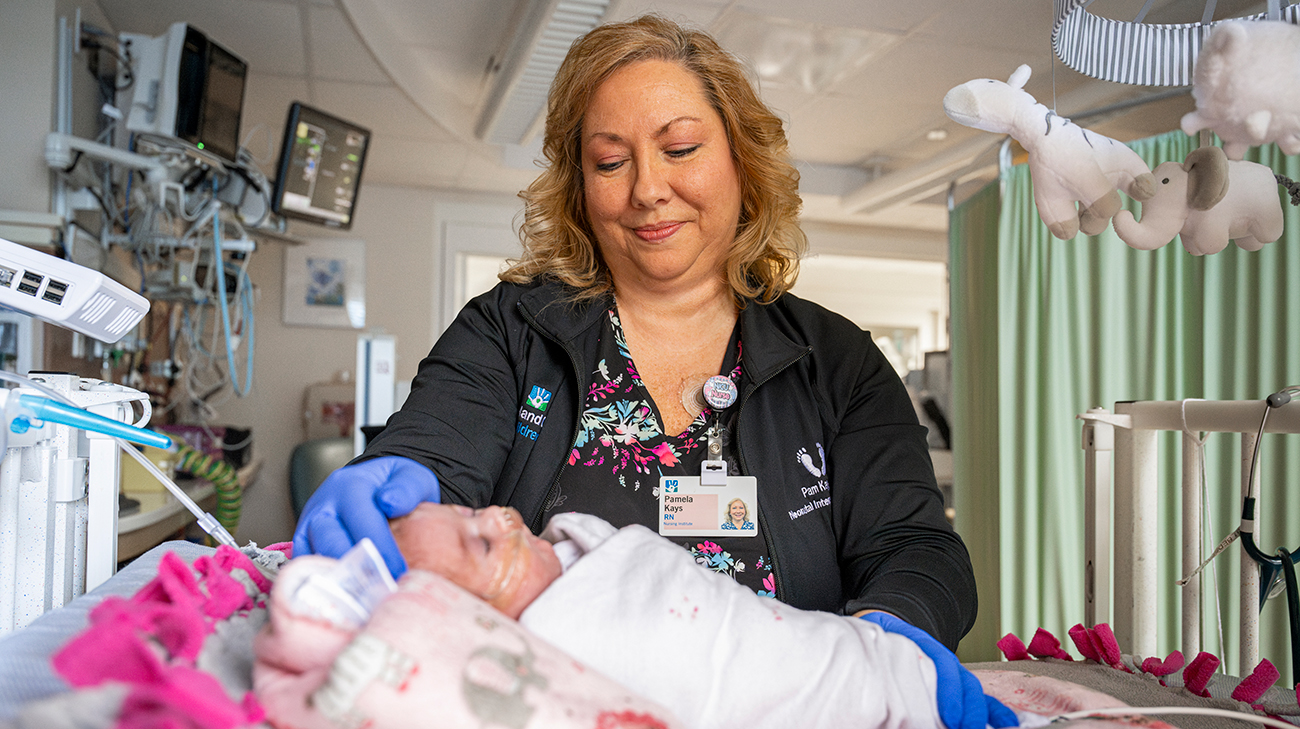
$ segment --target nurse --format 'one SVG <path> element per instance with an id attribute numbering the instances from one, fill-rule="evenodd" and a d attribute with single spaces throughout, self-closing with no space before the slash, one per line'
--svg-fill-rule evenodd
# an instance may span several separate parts
<path id="1" fill-rule="evenodd" d="M 395 576 L 407 569 L 386 523 L 425 501 L 515 507 L 535 534 L 554 512 L 594 513 L 617 527 L 640 522 L 693 552 L 697 561 L 757 591 L 803 609 L 852 614 L 882 611 L 953 650 L 976 618 L 975 584 L 967 550 L 945 519 L 926 444 L 905 388 L 870 336 L 841 316 L 789 294 L 807 243 L 799 226 L 798 174 L 790 163 L 782 123 L 760 100 L 740 63 L 706 34 L 651 16 L 596 28 L 571 46 L 550 91 L 544 143 L 547 168 L 523 194 L 522 253 L 495 288 L 470 302 L 420 365 L 410 397 L 358 460 L 331 475 L 307 504 L 294 537 L 295 552 L 339 556 L 363 536 L 376 542 Z M 718 507 L 708 512 L 706 536 L 673 527 L 708 498 L 745 498 L 752 531 L 719 530 Z M 734 394 L 708 404 L 700 392 L 711 376 L 729 380 Z M 967 709 L 984 702 L 981 690 L 957 679 Z M 716 493 L 685 486 L 709 472 L 722 481 Z"/>
<path id="2" fill-rule="evenodd" d="M 748 517 L 748 509 L 744 501 L 739 498 L 734 498 L 727 504 L 727 521 L 722 523 L 721 528 L 725 530 L 746 530 L 754 528 Z"/>

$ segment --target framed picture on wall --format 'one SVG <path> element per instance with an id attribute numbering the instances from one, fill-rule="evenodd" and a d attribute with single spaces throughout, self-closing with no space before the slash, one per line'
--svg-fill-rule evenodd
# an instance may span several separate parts
<path id="1" fill-rule="evenodd" d="M 294 325 L 362 329 L 365 325 L 365 241 L 340 239 L 314 239 L 300 245 L 286 245 L 284 261 L 283 316 L 285 325 Z"/>

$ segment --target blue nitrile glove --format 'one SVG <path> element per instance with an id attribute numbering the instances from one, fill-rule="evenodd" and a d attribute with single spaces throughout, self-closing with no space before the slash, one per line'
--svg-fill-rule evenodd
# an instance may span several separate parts
<path id="1" fill-rule="evenodd" d="M 938 710 L 942 721 L 950 729 L 985 729 L 987 724 L 997 728 L 1020 726 L 1014 713 L 995 698 L 985 695 L 978 679 L 962 665 L 955 655 L 928 633 L 893 615 L 881 612 L 873 612 L 860 616 L 864 620 L 876 624 L 887 632 L 900 635 L 913 641 L 934 663 L 937 675 L 936 681 Z"/>
<path id="2" fill-rule="evenodd" d="M 407 565 L 395 542 L 387 520 L 408 514 L 424 501 L 440 502 L 439 481 L 431 469 L 416 461 L 400 456 L 385 456 L 342 467 L 331 473 L 309 499 L 298 522 L 293 541 L 294 555 L 317 554 L 338 558 L 363 538 L 369 537 L 377 548 L 395 579 L 406 573 Z"/>

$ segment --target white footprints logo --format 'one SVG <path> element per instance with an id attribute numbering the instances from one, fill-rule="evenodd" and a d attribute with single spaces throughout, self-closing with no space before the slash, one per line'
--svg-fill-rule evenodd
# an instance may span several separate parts
<path id="1" fill-rule="evenodd" d="M 797 461 L 803 465 L 808 471 L 812 475 L 817 478 L 823 478 L 826 474 L 825 458 L 823 449 L 821 443 L 816 443 L 815 446 L 820 458 L 821 464 L 820 468 L 814 465 L 813 461 L 806 448 L 800 448 L 796 455 Z"/>
<path id="2" fill-rule="evenodd" d="M 796 459 L 817 481 L 813 485 L 806 487 L 801 487 L 801 492 L 805 498 L 829 491 L 829 487 L 826 478 L 828 472 L 823 447 L 819 442 L 815 445 L 820 461 L 820 465 L 815 464 L 807 448 L 800 448 L 796 455 Z"/>

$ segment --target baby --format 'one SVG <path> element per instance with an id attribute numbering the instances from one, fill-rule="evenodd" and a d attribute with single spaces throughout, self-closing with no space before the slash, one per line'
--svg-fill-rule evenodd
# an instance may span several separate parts
<path id="1" fill-rule="evenodd" d="M 409 514 L 390 522 L 395 539 L 410 569 L 426 571 L 441 575 L 514 619 L 562 574 L 563 569 L 551 543 L 531 534 L 516 509 L 496 506 L 478 510 L 458 505 L 447 505 L 425 502 Z"/>
<path id="2" fill-rule="evenodd" d="M 279 599 L 272 597 L 272 626 L 258 650 L 260 674 L 295 684 L 298 698 L 313 692 L 313 706 L 326 705 L 340 674 L 382 674 L 373 655 L 359 662 L 355 645 L 377 631 L 387 635 L 385 665 L 409 665 L 429 652 L 429 641 L 445 641 L 490 617 L 486 606 L 469 621 L 440 607 L 422 614 L 397 614 L 412 594 L 448 593 L 458 587 L 519 622 L 495 621 L 533 639 L 528 650 L 539 657 L 553 646 L 593 671 L 577 672 L 578 677 L 606 677 L 658 705 L 602 688 L 632 716 L 669 723 L 660 705 L 670 707 L 686 726 L 719 727 L 853 726 L 858 727 L 939 727 L 935 667 L 914 642 L 860 619 L 800 610 L 758 595 L 728 578 L 699 567 L 688 552 L 639 525 L 618 529 L 598 518 L 579 514 L 556 515 L 540 538 L 531 534 L 513 508 L 480 509 L 427 503 L 392 523 L 393 533 L 410 569 L 397 594 L 385 600 L 357 638 L 326 668 L 317 654 L 313 677 L 304 676 L 304 666 L 272 667 L 277 649 L 295 622 Z M 406 707 L 429 699 L 388 692 L 386 715 L 411 722 L 421 714 Z M 568 690 L 567 698 L 590 696 L 568 684 L 568 676 L 539 684 Z M 275 702 L 259 692 L 273 721 L 278 717 Z M 333 695 L 358 693 L 351 684 L 333 690 Z M 376 727 L 403 725 L 376 720 Z"/>
<path id="3" fill-rule="evenodd" d="M 281 729 L 464 727 L 627 729 L 664 729 L 681 726 L 668 711 L 589 669 L 524 629 L 512 618 L 561 572 L 552 546 L 515 527 L 519 516 L 497 509 L 480 512 L 441 505 L 393 526 L 402 533 L 411 567 L 394 593 L 379 589 L 380 601 L 365 586 L 381 573 L 391 583 L 381 562 L 360 561 L 362 570 L 340 572 L 344 561 L 310 555 L 291 560 L 279 573 L 270 599 L 268 624 L 255 639 L 254 691 L 270 723 Z M 434 562 L 446 577 L 427 569 Z"/>

